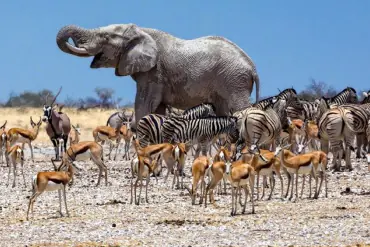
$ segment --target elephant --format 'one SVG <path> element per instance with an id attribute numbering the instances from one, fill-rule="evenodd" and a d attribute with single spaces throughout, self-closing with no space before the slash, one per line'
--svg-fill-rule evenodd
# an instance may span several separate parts
<path id="1" fill-rule="evenodd" d="M 202 103 L 210 103 L 214 105 L 218 116 L 223 116 L 231 114 L 236 111 L 244 109 L 250 105 L 250 96 L 253 89 L 253 83 L 256 83 L 256 100 L 259 100 L 259 77 L 254 62 L 242 49 L 228 39 L 218 36 L 205 36 L 189 40 L 181 39 L 161 30 L 140 27 L 132 23 L 127 24 L 115 24 L 91 29 L 87 29 L 73 25 L 63 26 L 57 34 L 56 41 L 59 49 L 66 53 L 81 57 L 94 57 L 89 68 L 115 68 L 115 76 L 130 76 L 137 82 L 137 88 L 135 100 L 135 118 L 131 126 L 135 130 L 136 120 L 150 113 L 165 114 L 167 105 L 181 109 L 186 109 Z M 69 38 L 74 44 L 68 43 Z"/>

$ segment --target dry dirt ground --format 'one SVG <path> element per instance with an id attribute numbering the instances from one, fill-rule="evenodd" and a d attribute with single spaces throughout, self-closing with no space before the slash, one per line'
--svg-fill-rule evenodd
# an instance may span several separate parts
<path id="1" fill-rule="evenodd" d="M 279 199 L 280 189 L 277 185 L 272 201 L 256 201 L 256 213 L 252 215 L 249 201 L 245 215 L 230 216 L 231 206 L 230 188 L 227 195 L 215 195 L 217 207 L 209 206 L 192 205 L 187 191 L 171 190 L 172 175 L 165 185 L 162 176 L 157 183 L 151 178 L 149 189 L 149 205 L 143 201 L 139 206 L 130 203 L 130 173 L 128 161 L 106 161 L 109 171 L 107 187 L 103 183 L 98 187 L 94 187 L 97 180 L 98 168 L 89 161 L 76 163 L 82 170 L 76 175 L 74 185 L 67 189 L 67 199 L 70 217 L 60 217 L 57 211 L 59 207 L 57 192 L 46 192 L 39 197 L 34 206 L 34 214 L 29 221 L 25 221 L 27 207 L 31 191 L 31 177 L 38 171 L 53 169 L 50 160 L 53 150 L 39 144 L 35 151 L 35 163 L 29 162 L 29 153 L 26 152 L 25 174 L 27 189 L 23 185 L 22 176 L 18 172 L 16 188 L 6 187 L 8 169 L 4 164 L 0 164 L 0 233 L 0 246 L 159 246 L 363 246 L 370 244 L 370 173 L 364 161 L 356 162 L 354 172 L 329 173 L 329 198 L 323 198 L 321 193 L 319 200 L 307 199 L 308 189 L 303 199 L 295 203 Z M 191 161 L 187 159 L 186 175 L 189 176 Z M 190 184 L 190 177 L 185 177 L 186 184 Z"/>

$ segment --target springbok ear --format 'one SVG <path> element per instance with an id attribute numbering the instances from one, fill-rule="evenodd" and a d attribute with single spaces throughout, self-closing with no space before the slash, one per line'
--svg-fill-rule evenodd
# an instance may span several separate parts
<path id="1" fill-rule="evenodd" d="M 147 72 L 156 65 L 158 58 L 158 49 L 155 40 L 148 34 L 143 31 L 136 25 L 132 24 L 124 34 L 125 37 L 130 38 L 126 46 L 122 48 L 118 64 L 115 71 L 116 76 L 124 76 L 131 75 L 137 72 Z"/>

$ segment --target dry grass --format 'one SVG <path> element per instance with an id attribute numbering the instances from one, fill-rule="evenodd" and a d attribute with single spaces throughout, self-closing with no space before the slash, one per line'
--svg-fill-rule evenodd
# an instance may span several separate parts
<path id="1" fill-rule="evenodd" d="M 81 140 L 93 140 L 92 136 L 92 132 L 95 127 L 99 125 L 106 125 L 107 120 L 111 114 L 117 111 L 116 109 L 104 110 L 106 109 L 90 109 L 86 111 L 78 111 L 74 108 L 63 108 L 63 112 L 65 112 L 69 117 L 73 125 L 79 124 L 81 128 Z M 14 127 L 19 127 L 28 129 L 31 128 L 30 123 L 30 115 L 35 122 L 38 121 L 39 117 L 43 115 L 42 108 L 0 108 L 0 126 L 7 120 L 7 129 Z M 50 143 L 50 140 L 46 133 L 45 129 L 46 125 L 43 123 L 40 129 L 40 131 L 35 143 Z"/>

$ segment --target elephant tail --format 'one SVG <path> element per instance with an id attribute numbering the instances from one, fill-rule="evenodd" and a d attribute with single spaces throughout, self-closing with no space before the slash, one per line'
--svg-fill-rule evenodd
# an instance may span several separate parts
<path id="1" fill-rule="evenodd" d="M 255 82 L 256 88 L 256 104 L 259 100 L 260 86 L 260 84 L 259 77 L 256 71 L 253 74 L 253 81 Z"/>

